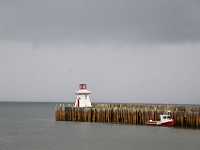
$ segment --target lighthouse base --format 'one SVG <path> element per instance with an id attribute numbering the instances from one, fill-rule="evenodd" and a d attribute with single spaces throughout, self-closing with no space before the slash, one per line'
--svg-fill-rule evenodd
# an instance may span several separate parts
<path id="1" fill-rule="evenodd" d="M 82 95 L 80 96 L 81 95 L 77 96 L 75 103 L 75 105 L 73 106 L 78 107 L 92 107 L 90 99 L 91 98 L 87 95 Z"/>

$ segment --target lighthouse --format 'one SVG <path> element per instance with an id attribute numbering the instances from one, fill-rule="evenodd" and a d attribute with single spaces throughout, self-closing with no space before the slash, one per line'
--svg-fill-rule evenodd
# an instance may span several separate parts
<path id="1" fill-rule="evenodd" d="M 75 92 L 77 93 L 74 93 L 77 95 L 76 98 L 74 106 L 77 107 L 89 107 L 93 106 L 91 104 L 90 96 L 89 96 L 91 93 L 92 92 L 87 89 L 87 85 L 85 84 L 80 84 L 79 86 L 79 90 Z"/>

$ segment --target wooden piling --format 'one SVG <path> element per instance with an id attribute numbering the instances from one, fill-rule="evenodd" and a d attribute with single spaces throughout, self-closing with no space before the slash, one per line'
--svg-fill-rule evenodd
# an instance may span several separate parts
<path id="1" fill-rule="evenodd" d="M 200 107 L 199 105 L 191 106 L 187 106 L 181 105 L 183 106 L 175 105 L 165 105 L 157 104 L 159 105 L 151 104 L 98 104 L 94 104 L 94 107 L 86 108 L 78 108 L 65 106 L 64 104 L 59 104 L 61 105 L 56 105 L 55 110 L 55 120 L 58 121 L 73 121 L 92 122 L 96 122 L 115 123 L 124 124 L 143 125 L 149 120 L 158 120 L 160 115 L 161 114 L 169 110 L 171 111 L 171 116 L 175 119 L 176 123 L 176 127 L 187 128 L 191 128 L 200 129 Z"/>

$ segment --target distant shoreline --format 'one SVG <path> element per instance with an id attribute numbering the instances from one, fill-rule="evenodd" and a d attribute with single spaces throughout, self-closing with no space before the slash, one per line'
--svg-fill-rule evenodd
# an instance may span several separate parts
<path id="1" fill-rule="evenodd" d="M 147 103 L 137 102 L 95 102 L 92 104 L 136 104 L 141 105 L 139 104 L 150 105 L 178 105 L 182 106 L 180 105 L 185 106 L 185 105 L 192 106 L 200 106 L 200 104 L 191 104 L 187 103 L 189 104 L 184 103 L 186 104 L 182 103 L 149 103 L 145 102 Z M 74 102 L 58 101 L 0 101 L 0 103 L 50 103 L 61 104 L 59 103 L 73 104 Z"/>

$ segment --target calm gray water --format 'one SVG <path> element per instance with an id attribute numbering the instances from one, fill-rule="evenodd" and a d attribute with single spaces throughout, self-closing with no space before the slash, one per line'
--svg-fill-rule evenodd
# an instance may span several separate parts
<path id="1" fill-rule="evenodd" d="M 192 130 L 178 129 L 159 127 L 134 126 L 128 125 L 119 125 L 107 124 L 89 123 L 67 122 L 55 122 L 53 112 L 55 103 L 0 103 L 0 150 L 74 150 L 101 150 L 105 149 L 112 150 L 148 150 L 185 150 L 200 150 L 200 130 Z"/>

